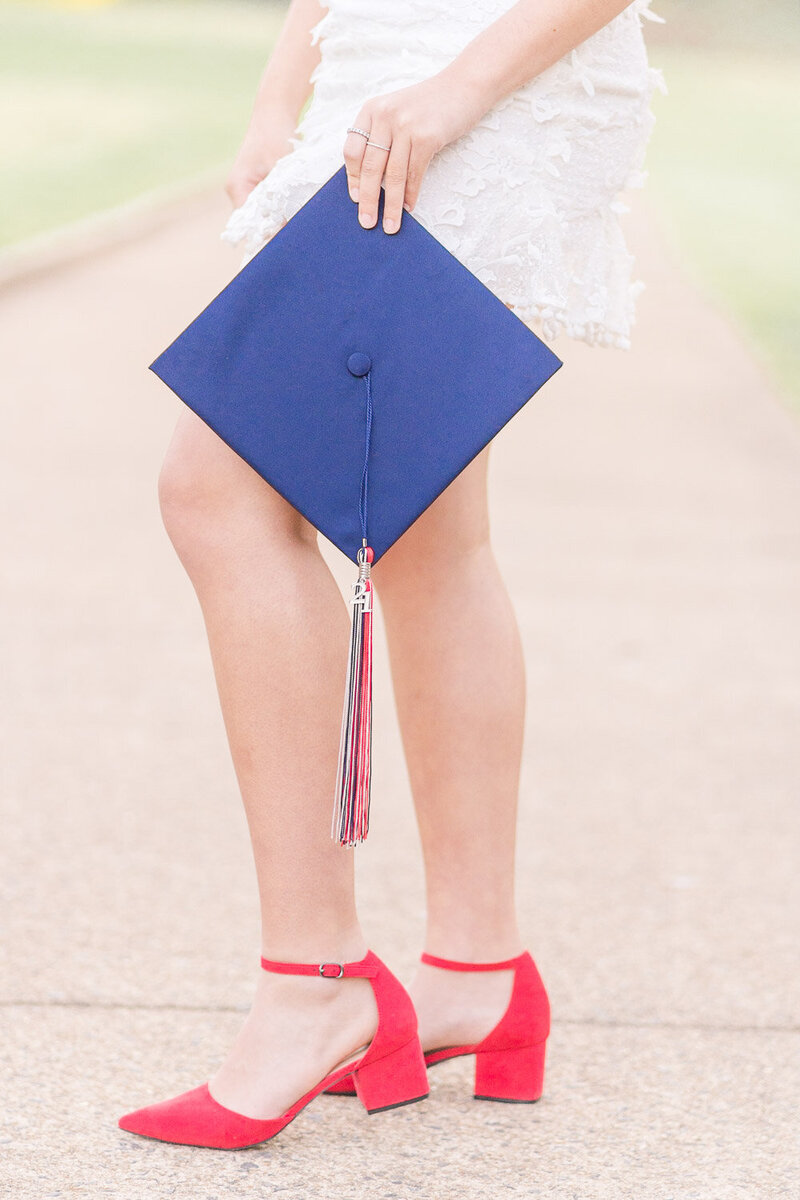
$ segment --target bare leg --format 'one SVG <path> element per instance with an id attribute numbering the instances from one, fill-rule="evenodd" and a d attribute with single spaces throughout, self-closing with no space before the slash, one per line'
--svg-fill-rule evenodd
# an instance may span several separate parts
<path id="1" fill-rule="evenodd" d="M 488 446 L 452 483 L 374 567 L 374 578 L 386 623 L 396 701 L 421 836 L 426 872 L 427 908 L 426 950 L 439 956 L 473 961 L 502 960 L 523 950 L 516 919 L 514 889 L 516 816 L 525 706 L 525 678 L 521 643 L 513 609 L 490 545 L 487 497 Z M 418 1011 L 424 1049 L 480 1039 L 497 1022 L 510 997 L 511 973 L 457 974 L 421 964 L 410 989 Z"/>
<path id="2" fill-rule="evenodd" d="M 315 530 L 194 414 L 182 412 L 161 471 L 159 493 L 164 525 L 197 593 L 205 623 L 225 725 L 250 831 L 261 903 L 263 956 L 294 961 L 343 961 L 361 958 L 367 949 L 355 912 L 352 852 L 329 838 L 347 650 L 348 617 L 342 595 L 317 549 Z M 235 1044 L 210 1083 L 212 1096 L 231 1109 L 259 1119 L 281 1115 L 304 1091 L 371 1038 L 377 1022 L 370 982 L 360 979 L 334 980 L 269 974 L 256 965 L 255 1000 Z"/>

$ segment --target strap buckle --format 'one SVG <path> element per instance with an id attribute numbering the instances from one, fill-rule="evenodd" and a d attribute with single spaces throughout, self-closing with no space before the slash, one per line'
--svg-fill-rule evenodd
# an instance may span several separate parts
<path id="1" fill-rule="evenodd" d="M 338 979 L 344 976 L 344 966 L 342 963 L 330 962 L 319 964 L 319 974 L 321 977 Z M 334 968 L 337 973 L 332 973 L 326 968 Z"/>

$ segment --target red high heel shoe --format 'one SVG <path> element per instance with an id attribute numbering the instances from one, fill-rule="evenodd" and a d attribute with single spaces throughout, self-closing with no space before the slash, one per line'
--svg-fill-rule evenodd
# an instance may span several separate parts
<path id="1" fill-rule="evenodd" d="M 225 1149 L 237 1149 L 252 1146 L 275 1137 L 313 1099 L 345 1076 L 355 1081 L 355 1091 L 370 1114 L 424 1099 L 428 1095 L 427 1074 L 417 1031 L 417 1020 L 411 999 L 400 982 L 371 950 L 359 962 L 305 964 L 277 962 L 260 958 L 263 969 L 284 974 L 317 975 L 334 980 L 356 976 L 370 978 L 378 1010 L 378 1028 L 364 1053 L 329 1073 L 278 1118 L 255 1119 L 227 1108 L 211 1097 L 207 1082 L 175 1097 L 133 1111 L 120 1118 L 117 1125 L 124 1130 L 167 1142 Z"/>
<path id="2" fill-rule="evenodd" d="M 426 1067 L 457 1056 L 476 1055 L 474 1095 L 476 1099 L 524 1103 L 534 1102 L 542 1096 L 546 1040 L 550 1031 L 550 1007 L 547 993 L 532 956 L 527 951 L 514 958 L 500 962 L 474 963 L 447 960 L 423 953 L 420 961 L 445 969 L 460 971 L 490 971 L 514 969 L 514 983 L 508 1007 L 496 1026 L 479 1043 L 444 1047 L 424 1052 Z M 355 1095 L 351 1077 L 346 1075 L 340 1080 L 325 1089 L 334 1094 Z"/>

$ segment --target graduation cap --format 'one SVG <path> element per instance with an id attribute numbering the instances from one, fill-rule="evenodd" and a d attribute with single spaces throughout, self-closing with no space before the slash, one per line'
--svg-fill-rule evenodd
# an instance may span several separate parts
<path id="1" fill-rule="evenodd" d="M 382 231 L 383 190 L 375 227 L 361 227 L 342 165 L 151 365 L 151 369 L 210 427 L 359 568 L 351 599 L 352 621 L 331 836 L 352 846 L 367 836 L 371 787 L 372 627 L 372 566 L 563 363 L 506 305 L 407 211 L 394 235 Z"/>

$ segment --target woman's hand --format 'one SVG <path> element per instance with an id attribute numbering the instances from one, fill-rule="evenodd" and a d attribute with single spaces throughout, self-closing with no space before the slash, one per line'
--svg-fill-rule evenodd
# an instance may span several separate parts
<path id="1" fill-rule="evenodd" d="M 499 100 L 519 89 L 622 12 L 631 0 L 518 0 L 504 14 L 481 31 L 442 71 L 421 83 L 373 98 L 363 105 L 351 125 L 366 131 L 379 146 L 368 145 L 365 136 L 349 132 L 343 147 L 351 199 L 359 203 L 359 221 L 367 228 L 376 223 L 381 182 L 385 175 L 384 230 L 391 234 L 399 228 L 403 208 L 413 209 L 427 165 L 438 150 L 472 128 Z"/>
<path id="2" fill-rule="evenodd" d="M 288 117 L 274 116 L 264 113 L 257 124 L 250 126 L 238 152 L 225 186 L 225 190 L 235 209 L 242 205 L 252 190 L 269 172 L 277 160 L 292 149 L 290 139 L 295 130 L 295 123 Z"/>
<path id="3" fill-rule="evenodd" d="M 423 82 L 374 97 L 363 105 L 350 124 L 369 133 L 372 146 L 361 133 L 348 132 L 344 144 L 344 156 L 350 197 L 359 204 L 359 222 L 367 229 L 376 223 L 382 179 L 385 189 L 383 228 L 388 234 L 399 230 L 403 208 L 411 210 L 416 202 L 424 174 L 434 154 L 474 126 L 486 110 L 479 89 L 458 86 L 453 79 L 436 75 Z"/>
<path id="4" fill-rule="evenodd" d="M 276 161 L 291 150 L 290 138 L 294 134 L 298 118 L 311 89 L 311 76 L 320 60 L 320 46 L 311 42 L 311 30 L 324 17 L 325 7 L 321 0 L 291 0 L 271 56 L 259 82 L 250 124 L 227 181 L 226 191 L 234 207 L 239 207 L 255 187 L 268 173 Z"/>

